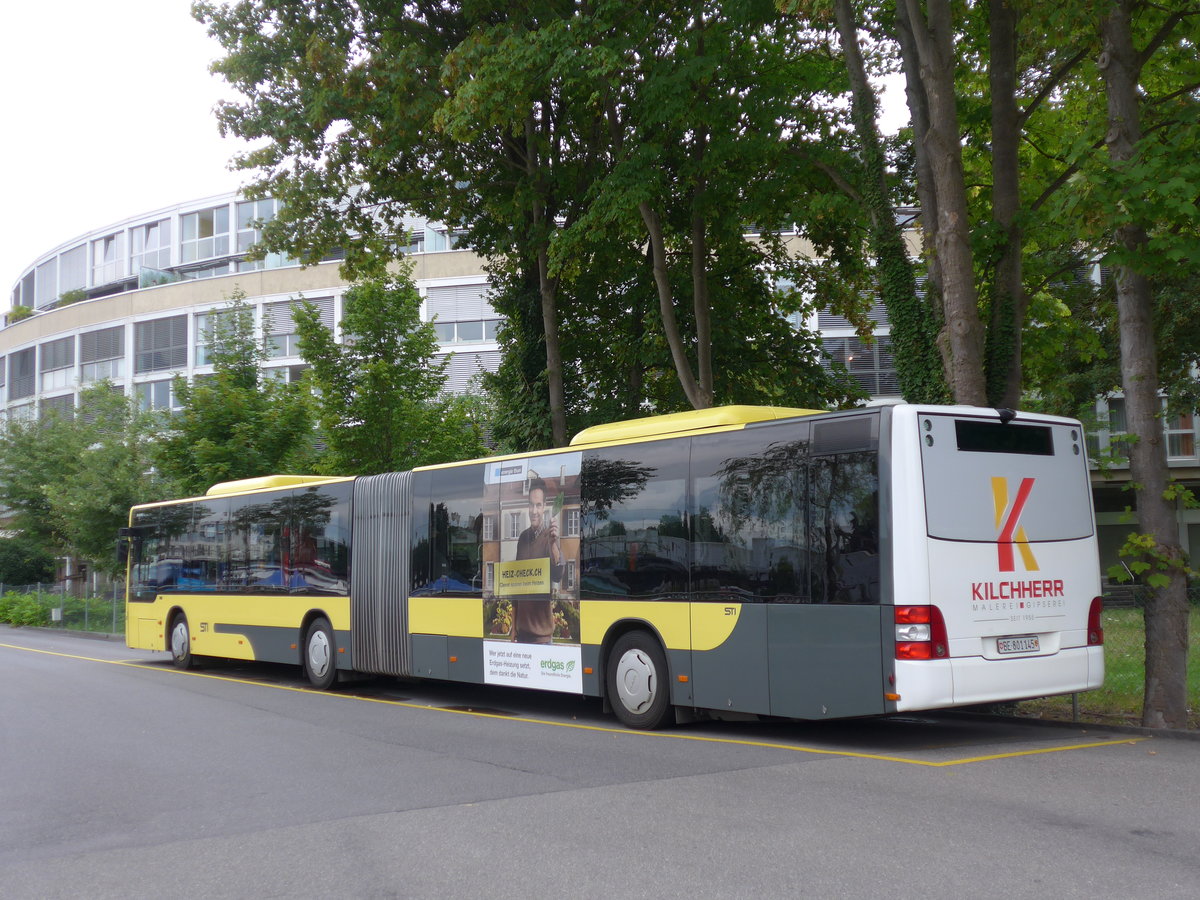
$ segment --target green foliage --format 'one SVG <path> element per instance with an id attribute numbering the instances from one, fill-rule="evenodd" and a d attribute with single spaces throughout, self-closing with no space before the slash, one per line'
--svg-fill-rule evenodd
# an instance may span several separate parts
<path id="1" fill-rule="evenodd" d="M 54 578 L 56 565 L 55 557 L 47 552 L 42 545 L 33 541 L 24 534 L 12 537 L 0 539 L 0 584 L 23 585 L 50 581 Z"/>
<path id="2" fill-rule="evenodd" d="M 12 307 L 7 315 L 7 321 L 10 324 L 26 319 L 32 316 L 34 311 L 31 307 L 20 305 L 16 305 Z"/>
<path id="3" fill-rule="evenodd" d="M 38 602 L 36 596 L 9 591 L 0 596 L 0 621 L 18 627 L 24 626 L 39 627 L 48 625 L 50 621 L 49 608 L 44 604 Z"/>
<path id="4" fill-rule="evenodd" d="M 83 289 L 74 289 L 62 292 L 58 297 L 58 306 L 65 306 L 86 300 L 88 297 L 87 291 Z"/>
<path id="5" fill-rule="evenodd" d="M 444 395 L 446 359 L 436 362 L 437 340 L 432 324 L 420 321 L 420 297 L 406 270 L 390 278 L 357 282 L 344 295 L 344 315 L 340 324 L 345 341 L 340 345 L 320 322 L 318 309 L 309 303 L 295 313 L 302 357 L 312 367 L 305 376 L 315 392 L 316 417 L 328 448 L 320 466 L 325 471 L 341 474 L 373 474 L 480 456 L 487 452 L 481 438 L 484 412 L 473 399 Z"/>
<path id="6" fill-rule="evenodd" d="M 825 295 L 845 296 L 856 311 L 862 304 L 862 265 L 821 272 L 803 307 L 779 308 L 774 283 L 800 280 L 796 241 L 747 239 L 742 225 L 753 222 L 766 234 L 795 226 L 821 250 L 845 263 L 861 256 L 862 211 L 835 190 L 793 143 L 812 142 L 821 161 L 853 154 L 837 135 L 841 119 L 831 98 L 842 90 L 841 67 L 799 22 L 780 19 L 767 0 L 684 5 L 655 1 L 631 17 L 625 3 L 453 5 L 435 8 L 366 1 L 310 14 L 305 3 L 197 5 L 193 9 L 228 54 L 214 66 L 244 97 L 220 109 L 222 127 L 256 144 L 238 163 L 259 175 L 254 191 L 280 198 L 283 210 L 264 230 L 266 246 L 307 261 L 344 247 L 347 272 L 377 277 L 398 253 L 405 216 L 415 212 L 465 230 L 465 243 L 491 261 L 496 308 L 506 316 L 501 372 L 487 387 L 502 411 L 495 434 L 502 447 L 530 449 L 551 444 L 548 345 L 540 286 L 556 297 L 569 431 L 598 421 L 686 407 L 679 371 L 693 369 L 719 404 L 739 401 L 840 405 L 855 395 L 851 385 L 822 371 L 814 335 L 791 336 L 786 317 Z M 649 257 L 645 204 L 662 227 L 669 311 L 681 334 L 673 357 Z M 840 284 L 851 269 L 858 280 L 850 291 Z"/>
<path id="7" fill-rule="evenodd" d="M 302 385 L 285 383 L 264 372 L 260 364 L 268 358 L 269 334 L 255 336 L 253 314 L 240 291 L 234 294 L 227 309 L 210 316 L 209 355 L 214 367 L 213 376 L 197 378 L 191 385 L 178 376 L 173 387 L 181 409 L 165 420 L 167 431 L 157 445 L 157 457 L 163 473 L 177 481 L 185 493 L 198 496 L 215 483 L 308 468 L 311 459 L 312 423 L 309 398 Z"/>

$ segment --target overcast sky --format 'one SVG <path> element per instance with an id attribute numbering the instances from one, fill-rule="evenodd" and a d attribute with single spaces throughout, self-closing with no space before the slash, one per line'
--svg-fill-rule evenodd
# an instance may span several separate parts
<path id="1" fill-rule="evenodd" d="M 245 178 L 228 170 L 228 160 L 242 147 L 241 141 L 220 139 L 212 110 L 216 101 L 233 93 L 207 71 L 210 62 L 221 55 L 219 46 L 190 15 L 190 0 L 24 0 L 6 4 L 0 39 L 0 69 L 5 123 L 0 225 L 0 310 L 8 307 L 12 285 L 35 258 L 88 231 L 157 208 L 238 188 Z"/>

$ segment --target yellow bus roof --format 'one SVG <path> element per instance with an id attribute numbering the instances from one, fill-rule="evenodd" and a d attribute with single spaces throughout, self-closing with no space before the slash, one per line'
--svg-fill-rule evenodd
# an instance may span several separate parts
<path id="1" fill-rule="evenodd" d="M 235 494 L 268 489 L 347 480 L 339 477 L 302 475 L 270 475 L 219 483 L 210 487 L 204 496 L 213 496 Z"/>
<path id="2" fill-rule="evenodd" d="M 681 433 L 817 414 L 825 411 L 808 409 L 742 405 L 732 405 L 635 419 L 592 426 L 578 433 L 570 442 L 571 446 L 609 442 L 617 442 L 661 435 L 677 435 Z"/>

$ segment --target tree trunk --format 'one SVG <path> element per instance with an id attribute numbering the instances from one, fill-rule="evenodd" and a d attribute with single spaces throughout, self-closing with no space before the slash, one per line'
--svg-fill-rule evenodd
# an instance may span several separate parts
<path id="1" fill-rule="evenodd" d="M 699 383 L 694 375 L 678 325 L 674 307 L 674 298 L 668 271 L 664 236 L 660 219 L 648 202 L 641 202 L 638 208 L 647 230 L 652 257 L 653 273 L 659 299 L 660 312 L 665 334 L 679 381 L 689 402 L 695 410 L 712 407 L 712 391 Z"/>
<path id="2" fill-rule="evenodd" d="M 1018 150 L 1020 138 L 1019 114 L 1016 99 L 1017 80 L 1016 59 L 1017 13 L 1011 0 L 990 0 L 989 23 L 990 27 L 989 70 L 992 123 L 993 216 L 1003 240 L 997 260 L 992 296 L 991 320 L 987 335 L 985 365 L 989 405 L 1016 409 L 1020 405 L 1022 381 L 1022 333 L 1026 304 L 1022 275 L 1022 237 L 1017 218 L 1020 207 Z"/>
<path id="3" fill-rule="evenodd" d="M 905 401 L 920 403 L 937 402 L 946 400 L 943 369 L 936 346 L 937 325 L 930 313 L 928 305 L 918 297 L 914 272 L 889 195 L 885 159 L 876 123 L 877 103 L 867 77 L 857 37 L 857 22 L 852 0 L 836 0 L 835 9 L 852 96 L 852 119 L 862 150 L 865 198 L 871 220 L 870 246 L 876 261 L 876 273 L 882 302 L 887 310 L 900 390 Z"/>
<path id="4" fill-rule="evenodd" d="M 1115 267 L 1122 375 L 1128 431 L 1137 437 L 1130 449 L 1130 474 L 1137 487 L 1138 528 L 1155 539 L 1154 557 L 1167 564 L 1168 585 L 1155 590 L 1146 605 L 1145 688 L 1142 724 L 1148 727 L 1184 728 L 1187 724 L 1186 680 L 1188 612 L 1183 558 L 1175 507 L 1165 496 L 1169 480 L 1161 417 L 1151 288 L 1145 275 L 1126 264 Z M 1131 0 L 1114 0 L 1101 24 L 1102 50 L 1098 63 L 1104 80 L 1108 107 L 1108 129 L 1105 139 L 1113 165 L 1118 168 L 1134 158 L 1141 133 L 1138 92 L 1139 62 L 1132 43 Z M 1147 245 L 1149 239 L 1142 223 L 1125 223 L 1116 228 L 1115 239 L 1128 258 Z"/>
<path id="5" fill-rule="evenodd" d="M 549 251 L 550 229 L 554 223 L 547 224 L 544 199 L 535 181 L 539 176 L 540 157 L 538 151 L 535 116 L 531 113 L 526 119 L 526 166 L 533 196 L 532 213 L 536 244 L 536 255 L 543 326 L 545 335 L 548 397 L 551 417 L 551 430 L 554 446 L 563 447 L 569 444 L 565 415 L 565 394 L 563 381 L 561 348 L 559 339 L 557 310 L 556 306 L 558 279 L 549 275 Z"/>
<path id="6" fill-rule="evenodd" d="M 916 133 L 916 140 L 925 144 L 937 210 L 933 251 L 940 267 L 942 300 L 950 356 L 948 380 L 956 402 L 982 406 L 988 402 L 983 371 L 983 329 L 979 314 L 969 230 L 967 204 L 954 85 L 953 23 L 949 0 L 927 0 L 928 17 L 919 0 L 903 0 L 920 81 L 928 105 L 929 127 L 924 133 Z"/>

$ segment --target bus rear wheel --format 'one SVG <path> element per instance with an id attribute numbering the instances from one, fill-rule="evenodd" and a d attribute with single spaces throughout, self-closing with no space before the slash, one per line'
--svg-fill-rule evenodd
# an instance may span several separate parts
<path id="1" fill-rule="evenodd" d="M 328 620 L 322 617 L 314 620 L 309 626 L 304 643 L 303 665 L 307 678 L 314 687 L 320 690 L 328 690 L 336 679 L 335 642 L 332 628 Z"/>
<path id="2" fill-rule="evenodd" d="M 618 638 L 609 654 L 607 669 L 607 690 L 609 701 L 618 719 L 628 727 L 646 730 L 658 728 L 664 723 L 670 704 L 667 665 L 665 655 L 658 641 L 646 631 L 630 631 Z"/>
<path id="3" fill-rule="evenodd" d="M 190 646 L 190 632 L 185 613 L 179 612 L 172 621 L 169 637 L 169 647 L 174 665 L 181 670 L 192 668 L 193 658 Z"/>

